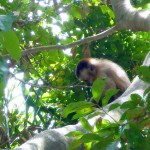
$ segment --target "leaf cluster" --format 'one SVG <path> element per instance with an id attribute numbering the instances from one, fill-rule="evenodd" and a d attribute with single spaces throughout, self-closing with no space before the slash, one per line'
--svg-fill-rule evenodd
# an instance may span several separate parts
<path id="1" fill-rule="evenodd" d="M 149 143 L 150 135 L 149 125 L 150 123 L 150 87 L 148 87 L 145 91 L 144 95 L 147 98 L 143 99 L 140 95 L 136 94 L 132 94 L 129 101 L 127 101 L 121 104 L 119 103 L 110 104 L 109 111 L 114 111 L 112 110 L 116 109 L 121 109 L 123 113 L 119 121 L 116 121 L 115 118 L 114 118 L 110 116 L 114 121 L 113 123 L 109 121 L 102 118 L 99 118 L 94 126 L 91 125 L 88 120 L 92 117 L 96 116 L 102 113 L 106 115 L 109 115 L 109 112 L 107 113 L 103 108 L 99 109 L 102 111 L 95 112 L 91 114 L 86 117 L 83 116 L 83 114 L 77 115 L 80 117 L 79 120 L 85 130 L 84 132 L 78 131 L 74 131 L 68 134 L 67 136 L 71 137 L 75 137 L 73 141 L 70 145 L 70 149 L 75 149 L 80 146 L 84 143 L 84 147 L 87 149 L 94 150 L 116 149 L 120 150 L 129 149 L 142 149 L 148 150 L 150 145 Z M 67 115 L 70 111 L 73 112 L 79 113 L 77 109 L 76 110 L 77 106 L 80 106 L 79 108 L 88 110 L 88 106 L 89 108 L 93 107 L 92 105 L 87 103 L 84 104 L 80 102 L 80 105 L 79 104 L 79 103 L 74 104 L 74 107 L 68 107 L 64 110 Z M 143 72 L 141 73 L 140 71 L 142 78 L 143 79 L 148 79 L 147 75 L 143 69 L 149 71 L 149 67 L 144 66 L 139 69 Z M 97 83 L 99 83 L 104 80 L 98 80 L 94 83 L 93 87 L 99 88 L 101 85 L 98 87 Z M 93 94 L 97 97 L 94 90 Z"/>

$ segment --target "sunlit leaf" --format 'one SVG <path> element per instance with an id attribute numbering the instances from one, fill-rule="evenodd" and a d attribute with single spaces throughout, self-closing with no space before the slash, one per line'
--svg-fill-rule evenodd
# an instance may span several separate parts
<path id="1" fill-rule="evenodd" d="M 7 76 L 8 72 L 8 67 L 6 63 L 4 62 L 3 58 L 0 57 L 0 99 L 1 99 L 3 95 L 4 97 L 4 89 L 6 85 Z"/>
<path id="2" fill-rule="evenodd" d="M 88 131 L 88 132 L 92 132 L 93 131 L 93 127 L 89 124 L 88 120 L 84 118 L 81 118 L 79 119 L 84 129 Z"/>
<path id="3" fill-rule="evenodd" d="M 102 106 L 103 106 L 107 105 L 111 97 L 117 94 L 119 90 L 117 89 L 112 89 L 108 90 L 105 94 L 105 96 L 102 100 Z"/>
<path id="4" fill-rule="evenodd" d="M 52 50 L 48 52 L 46 52 L 50 60 L 55 62 L 56 61 L 58 60 L 59 56 L 58 52 L 59 53 L 57 50 Z"/>
<path id="5" fill-rule="evenodd" d="M 69 104 L 63 111 L 63 117 L 67 117 L 68 115 L 69 114 L 73 112 L 79 111 L 79 110 L 90 107 L 94 106 L 94 104 L 89 102 L 83 101 L 79 101 L 81 102 L 74 102 Z"/>
<path id="6" fill-rule="evenodd" d="M 100 139 L 100 138 L 97 134 L 91 133 L 86 133 L 88 134 L 84 134 L 81 138 L 80 140 L 82 143 L 86 143 L 95 141 L 99 141 Z"/>
<path id="7" fill-rule="evenodd" d="M 70 145 L 69 143 L 69 150 L 74 150 L 82 144 L 83 143 L 79 141 L 81 140 L 76 139 L 72 141 Z"/>
<path id="8" fill-rule="evenodd" d="M 10 55 L 13 59 L 18 60 L 20 59 L 21 55 L 21 49 L 19 47 L 19 41 L 14 31 L 12 30 L 10 30 L 6 32 L 2 31 L 4 32 L 0 32 L 0 42 L 2 45 L 5 50 L 6 48 L 6 50 Z"/>
<path id="9" fill-rule="evenodd" d="M 146 82 L 150 83 L 150 66 L 141 66 L 137 72 L 141 79 Z"/>
<path id="10" fill-rule="evenodd" d="M 136 107 L 136 105 L 131 101 L 127 101 L 123 103 L 120 107 L 122 109 L 131 109 Z"/>
<path id="11" fill-rule="evenodd" d="M 76 112 L 76 113 L 73 117 L 73 119 L 77 119 L 86 115 L 94 111 L 95 110 L 97 109 L 93 107 L 88 107 L 77 111 Z"/>
<path id="12" fill-rule="evenodd" d="M 66 134 L 66 136 L 71 137 L 77 137 L 82 136 L 86 133 L 84 133 L 80 131 L 71 131 L 73 132 L 68 132 L 70 133 Z"/>
<path id="13" fill-rule="evenodd" d="M 97 78 L 94 82 L 92 88 L 92 92 L 94 100 L 97 102 L 99 101 L 103 91 L 105 87 L 106 83 L 105 79 L 99 78 Z"/>
<path id="14" fill-rule="evenodd" d="M 135 106 L 139 105 L 143 106 L 144 102 L 144 101 L 140 95 L 136 94 L 131 94 L 131 101 L 133 102 Z"/>
<path id="15" fill-rule="evenodd" d="M 110 9 L 107 5 L 103 5 L 100 7 L 102 10 L 103 14 L 108 13 L 110 17 L 115 18 L 114 11 L 113 13 L 112 9 Z"/>
<path id="16" fill-rule="evenodd" d="M 113 110 L 119 107 L 121 105 L 118 103 L 113 103 L 115 104 L 111 104 L 109 108 L 109 111 Z"/>
<path id="17" fill-rule="evenodd" d="M 15 16 L 9 14 L 7 15 L 0 15 L 0 30 L 5 31 L 7 31 L 11 29 L 12 25 L 12 24 L 16 18 Z"/>
<path id="18" fill-rule="evenodd" d="M 88 115 L 88 119 L 90 119 L 101 114 L 104 114 L 104 112 L 98 112 L 96 111 Z"/>
<path id="19" fill-rule="evenodd" d="M 75 5 L 71 5 L 69 12 L 70 16 L 71 14 L 73 18 L 74 17 L 78 18 L 78 19 L 82 17 L 80 11 L 83 10 L 79 7 Z"/>

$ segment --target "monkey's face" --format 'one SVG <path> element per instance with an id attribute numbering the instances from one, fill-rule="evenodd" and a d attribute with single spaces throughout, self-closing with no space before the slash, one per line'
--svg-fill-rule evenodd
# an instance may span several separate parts
<path id="1" fill-rule="evenodd" d="M 76 75 L 79 79 L 83 81 L 88 85 L 92 85 L 95 80 L 97 77 L 97 70 L 96 61 L 95 61 L 92 59 L 84 59 L 82 60 L 78 63 L 78 64 L 76 68 Z"/>
<path id="2" fill-rule="evenodd" d="M 93 66 L 89 65 L 91 66 L 88 66 L 88 67 L 81 70 L 80 69 L 79 79 L 83 81 L 88 85 L 91 86 L 95 80 L 96 78 L 96 71 Z"/>

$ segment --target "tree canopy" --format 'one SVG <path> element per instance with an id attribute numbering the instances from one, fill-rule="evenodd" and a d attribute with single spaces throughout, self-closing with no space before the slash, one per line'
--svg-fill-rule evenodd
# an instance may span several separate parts
<path id="1" fill-rule="evenodd" d="M 93 111 L 92 109 L 79 109 L 74 116 L 74 111 L 67 116 L 64 112 L 64 108 L 69 105 L 70 107 L 77 102 L 85 103 L 84 101 L 91 98 L 92 94 L 90 88 L 83 83 L 77 80 L 75 74 L 75 70 L 77 62 L 88 55 L 97 58 L 107 58 L 121 65 L 127 72 L 131 81 L 138 73 L 138 69 L 141 65 L 146 55 L 150 50 L 150 36 L 149 32 L 142 32 L 149 30 L 149 23 L 145 24 L 144 18 L 148 20 L 148 12 L 142 10 L 150 8 L 150 4 L 148 0 L 132 0 L 131 6 L 126 6 L 131 11 L 126 13 L 126 9 L 120 9 L 118 13 L 117 4 L 120 8 L 131 1 L 123 0 L 115 4 L 115 0 L 86 0 L 82 1 L 78 0 L 26 0 L 1 0 L 0 5 L 0 114 L 0 148 L 14 148 L 23 143 L 36 134 L 44 130 L 56 128 L 77 123 L 77 119 Z M 146 14 L 143 18 L 137 19 L 142 13 Z M 88 125 L 84 119 L 80 119 L 82 123 Z M 127 135 L 129 137 L 133 135 L 128 132 Z M 132 96 L 132 101 L 136 97 Z M 140 133 L 136 129 L 135 133 Z M 141 29 L 138 23 L 141 23 Z M 137 113 L 143 110 L 140 109 Z M 131 15 L 133 13 L 137 16 Z"/>

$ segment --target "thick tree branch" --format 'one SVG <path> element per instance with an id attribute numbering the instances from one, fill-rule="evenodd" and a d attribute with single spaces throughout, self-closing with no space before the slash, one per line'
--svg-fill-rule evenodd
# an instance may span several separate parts
<path id="1" fill-rule="evenodd" d="M 116 18 L 117 22 L 116 24 L 122 29 L 130 29 L 134 31 L 149 31 L 150 29 L 150 11 L 146 10 L 136 10 L 131 4 L 130 0 L 111 0 L 111 1 Z"/>

